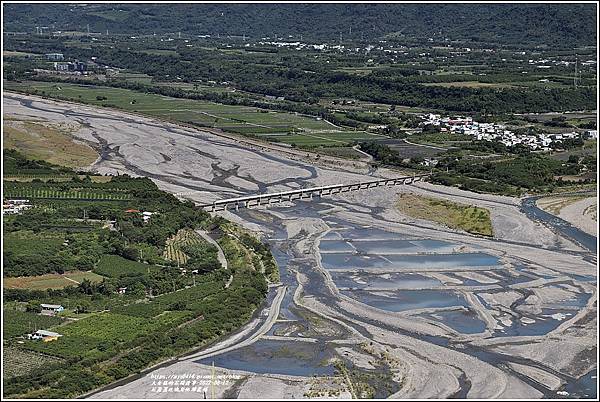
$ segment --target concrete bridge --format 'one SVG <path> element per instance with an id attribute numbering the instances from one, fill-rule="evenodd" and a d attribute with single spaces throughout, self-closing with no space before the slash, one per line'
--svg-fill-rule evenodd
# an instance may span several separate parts
<path id="1" fill-rule="evenodd" d="M 422 174 L 420 175 L 408 176 L 389 179 L 383 179 L 352 184 L 343 184 L 301 189 L 275 193 L 269 193 L 215 201 L 210 204 L 201 205 L 205 210 L 213 212 L 226 210 L 230 208 L 237 210 L 240 208 L 249 208 L 259 206 L 268 206 L 281 202 L 309 199 L 347 192 L 386 186 L 406 185 L 417 181 L 421 181 L 431 174 Z"/>

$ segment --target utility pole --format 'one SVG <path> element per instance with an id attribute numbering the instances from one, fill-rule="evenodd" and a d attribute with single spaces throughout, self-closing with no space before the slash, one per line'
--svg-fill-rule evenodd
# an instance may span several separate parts
<path id="1" fill-rule="evenodd" d="M 575 66 L 574 83 L 574 87 L 576 90 L 577 86 L 577 73 L 578 75 L 577 66 L 578 62 L 577 55 L 576 56 L 575 62 Z"/>
<path id="2" fill-rule="evenodd" d="M 211 399 L 215 399 L 215 373 L 214 360 L 212 361 L 211 378 Z"/>

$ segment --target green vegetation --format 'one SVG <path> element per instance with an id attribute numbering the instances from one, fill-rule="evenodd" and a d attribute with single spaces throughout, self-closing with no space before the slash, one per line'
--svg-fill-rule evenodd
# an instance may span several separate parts
<path id="1" fill-rule="evenodd" d="M 12 277 L 42 275 L 48 273 L 62 273 L 73 270 L 92 270 L 95 261 L 101 256 L 103 248 L 98 235 L 94 233 L 72 233 L 68 235 L 46 230 L 42 235 L 29 230 L 5 231 L 3 259 L 5 264 L 4 275 Z M 40 228 L 45 222 L 38 222 Z M 13 221 L 13 226 L 19 223 Z M 20 217 L 14 219 L 18 221 Z"/>
<path id="2" fill-rule="evenodd" d="M 451 178 L 447 173 L 440 173 L 434 176 L 434 180 L 442 184 L 459 185 L 464 188 L 484 192 L 498 192 L 518 195 L 526 191 L 535 192 L 548 192 L 567 183 L 557 178 L 557 176 L 568 174 L 577 174 L 581 172 L 583 165 L 577 164 L 564 164 L 545 155 L 531 153 L 515 157 L 501 158 L 494 160 L 487 160 L 477 163 L 467 159 L 454 159 L 450 156 L 439 164 L 438 168 L 443 169 L 447 167 L 450 172 L 454 172 Z"/>
<path id="3" fill-rule="evenodd" d="M 94 271 L 95 272 L 100 275 L 111 278 L 118 278 L 132 276 L 141 276 L 147 274 L 151 271 L 155 272 L 160 270 L 160 267 L 154 265 L 146 264 L 135 261 L 129 260 L 117 255 L 103 255 L 95 266 Z"/>
<path id="4" fill-rule="evenodd" d="M 10 397 L 64 398 L 76 396 L 134 373 L 150 365 L 207 344 L 241 326 L 264 300 L 267 290 L 267 280 L 277 280 L 277 267 L 267 246 L 224 219 L 214 218 L 188 202 L 181 202 L 173 196 L 163 192 L 149 179 L 119 176 L 106 180 L 95 180 L 64 168 L 40 161 L 30 161 L 14 150 L 5 150 L 6 172 L 18 175 L 20 165 L 26 167 L 29 174 L 40 177 L 61 177 L 61 181 L 41 180 L 4 182 L 5 188 L 27 192 L 33 207 L 19 214 L 4 217 L 4 347 L 11 349 L 4 375 L 4 393 Z M 201 239 L 177 243 L 188 259 L 177 262 L 163 257 L 171 239 L 187 237 L 197 229 L 220 233 L 217 241 L 225 246 L 229 266 L 226 271 L 218 260 L 216 247 Z M 63 335 L 56 340 L 47 342 L 25 339 L 24 334 L 44 327 Z M 66 309 L 55 317 L 39 316 L 40 303 L 60 304 Z M 106 194 L 107 197 L 48 198 L 50 191 L 87 194 Z M 148 221 L 143 220 L 140 211 L 156 212 Z M 24 363 L 25 356 L 32 356 L 32 364 Z"/>
<path id="5" fill-rule="evenodd" d="M 392 166 L 425 170 L 433 170 L 432 180 L 437 183 L 483 193 L 494 193 L 515 196 L 519 196 L 526 192 L 551 192 L 561 187 L 571 185 L 561 177 L 565 175 L 578 175 L 596 168 L 595 160 L 576 158 L 565 163 L 555 159 L 548 155 L 525 152 L 518 150 L 509 153 L 503 144 L 490 142 L 486 143 L 482 141 L 472 141 L 466 146 L 467 151 L 459 149 L 451 149 L 440 154 L 436 158 L 438 162 L 434 169 L 428 168 L 422 165 L 423 158 L 416 158 L 404 159 L 398 152 L 385 145 L 376 143 L 360 143 L 361 149 L 373 156 L 378 163 Z M 492 157 L 480 158 L 468 155 L 471 149 L 476 150 L 485 150 L 500 154 Z M 590 183 L 595 179 L 592 177 L 588 179 L 582 178 L 582 183 Z"/>
<path id="6" fill-rule="evenodd" d="M 5 62 L 5 85 L 11 90 L 126 110 L 186 124 L 238 134 L 329 154 L 356 156 L 349 148 L 359 142 L 405 137 L 419 125 L 418 112 L 466 113 L 480 121 L 510 122 L 524 133 L 559 133 L 571 128 L 580 132 L 595 127 L 594 115 L 567 113 L 563 116 L 535 114 L 542 111 L 596 110 L 596 48 L 584 45 L 586 37 L 582 34 L 575 47 L 565 44 L 590 27 L 579 21 L 575 22 L 555 6 L 525 7 L 518 13 L 507 5 L 487 6 L 469 5 L 457 6 L 431 5 L 427 12 L 438 17 L 441 9 L 460 17 L 469 9 L 469 18 L 460 18 L 423 38 L 422 28 L 403 26 L 402 33 L 386 31 L 390 15 L 416 12 L 412 5 L 362 6 L 358 15 L 354 6 L 321 5 L 325 14 L 313 15 L 314 11 L 295 6 L 264 5 L 281 13 L 275 25 L 295 15 L 293 26 L 298 29 L 308 20 L 324 18 L 335 9 L 335 22 L 304 32 L 295 32 L 285 39 L 272 37 L 273 29 L 254 38 L 250 32 L 221 38 L 185 34 L 123 35 L 62 36 L 28 35 L 5 38 L 8 51 L 36 54 L 61 50 L 68 61 L 83 60 L 89 63 L 89 75 L 54 74 L 51 63 L 41 57 L 8 57 Z M 134 7 L 126 10 L 100 7 L 87 11 L 85 6 L 69 12 L 67 20 L 75 13 L 93 20 L 90 24 L 111 25 L 111 32 L 126 20 L 129 27 L 148 23 L 147 12 Z M 352 33 L 364 14 L 377 15 L 385 9 L 386 13 L 378 25 L 358 34 L 344 33 L 343 48 L 329 37 L 330 27 L 345 15 L 354 14 Z M 411 136 L 411 141 L 440 144 L 481 153 L 492 152 L 486 145 L 472 145 L 468 138 L 426 133 Z M 528 32 L 534 36 L 514 36 L 515 43 L 507 44 L 503 38 L 512 33 L 498 27 L 498 18 L 508 25 L 534 17 L 556 25 L 544 34 L 563 38 L 541 46 L 546 37 L 535 34 L 551 25 L 529 24 L 514 29 Z M 192 8 L 184 16 L 171 9 L 167 18 L 186 19 L 196 14 L 193 26 L 208 16 Z M 238 26 L 235 17 L 244 7 L 231 6 L 228 24 Z M 578 84 L 573 86 L 573 64 L 578 60 Z M 249 23 L 261 25 L 266 16 L 258 16 Z M 162 15 L 165 9 L 155 8 L 150 15 Z M 584 6 L 570 11 L 584 16 Z M 138 21 L 128 21 L 141 13 L 145 16 Z M 220 25 L 222 19 L 218 18 L 210 26 Z M 507 22 L 506 14 L 518 14 Z M 24 18 L 16 8 L 16 18 Z M 317 50 L 312 43 L 323 43 Z M 433 18 L 425 26 L 437 23 Z M 313 36 L 320 39 L 302 40 Z"/>
<path id="7" fill-rule="evenodd" d="M 42 315 L 36 313 L 4 308 L 3 311 L 3 335 L 4 339 L 8 339 L 34 332 L 40 329 L 46 329 L 58 325 L 65 320 L 61 318 Z"/>
<path id="8" fill-rule="evenodd" d="M 129 35 L 133 33 L 150 35 L 173 32 L 173 27 L 180 27 L 183 35 L 199 35 L 198 27 L 204 27 L 206 33 L 218 32 L 242 35 L 252 38 L 271 37 L 275 32 L 292 34 L 295 41 L 301 36 L 312 41 L 338 41 L 340 32 L 344 33 L 344 40 L 404 39 L 405 41 L 435 39 L 434 44 L 443 43 L 444 39 L 508 45 L 521 44 L 533 44 L 547 47 L 595 45 L 595 10 L 592 4 L 572 4 L 561 6 L 549 4 L 418 4 L 364 4 L 357 6 L 346 4 L 321 4 L 314 6 L 303 4 L 205 4 L 201 5 L 183 4 L 172 5 L 120 4 L 117 9 L 113 4 L 90 4 L 72 8 L 67 4 L 54 6 L 48 5 L 8 4 L 5 11 L 7 31 L 35 31 L 35 27 L 53 23 L 57 29 L 67 26 L 76 31 L 84 31 L 87 23 L 93 32 L 111 32 Z M 398 21 L 402 21 L 402 30 L 398 26 Z"/>
<path id="9" fill-rule="evenodd" d="M 15 176 L 31 178 L 59 178 L 72 176 L 72 170 L 67 168 L 56 165 L 43 160 L 34 160 L 27 158 L 22 154 L 16 150 L 12 149 L 3 149 L 3 175 L 12 177 Z"/>
<path id="10" fill-rule="evenodd" d="M 243 263 L 251 263 L 255 265 L 259 265 L 261 270 L 270 281 L 274 283 L 279 281 L 279 270 L 268 246 L 253 235 L 248 232 L 236 227 L 229 228 L 234 232 L 234 238 L 239 242 L 247 249 L 253 252 L 245 254 L 253 261 L 245 261 L 239 265 L 243 266 Z M 232 247 L 239 247 L 233 239 L 222 237 L 219 242 L 225 253 L 228 261 L 230 261 L 228 255 L 235 256 L 236 252 L 232 250 Z M 235 268 L 236 260 L 232 258 L 232 262 Z"/>
<path id="11" fill-rule="evenodd" d="M 443 224 L 453 229 L 459 229 L 474 234 L 486 236 L 493 236 L 489 210 L 483 208 L 456 203 L 444 200 L 410 194 L 401 194 L 397 206 L 401 213 L 414 218 L 428 220 Z"/>

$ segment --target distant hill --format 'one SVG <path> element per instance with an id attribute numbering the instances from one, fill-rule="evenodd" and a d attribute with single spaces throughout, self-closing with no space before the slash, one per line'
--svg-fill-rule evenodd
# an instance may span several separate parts
<path id="1" fill-rule="evenodd" d="M 371 39 L 402 35 L 427 38 L 433 37 L 503 44 L 569 46 L 596 45 L 596 6 L 592 4 L 564 4 L 354 4 L 168 4 L 87 4 L 4 4 L 4 31 L 35 32 L 37 26 L 46 26 L 51 30 L 72 30 L 85 31 L 89 23 L 90 31 L 135 34 L 178 32 L 197 35 L 244 35 L 254 38 L 276 35 L 283 38 L 293 37 L 314 40 L 338 40 L 341 34 L 344 39 Z"/>

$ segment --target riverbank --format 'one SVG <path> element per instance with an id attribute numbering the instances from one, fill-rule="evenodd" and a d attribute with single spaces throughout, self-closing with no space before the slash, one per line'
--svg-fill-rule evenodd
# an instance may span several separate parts
<path id="1" fill-rule="evenodd" d="M 558 195 L 541 198 L 537 200 L 537 205 L 546 211 L 563 219 L 569 222 L 581 230 L 596 237 L 598 228 L 597 214 L 598 198 L 595 196 L 587 196 L 582 194 L 580 195 Z"/>

